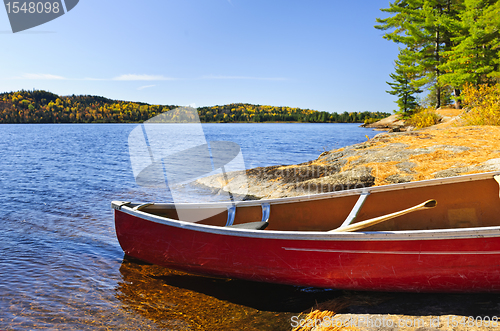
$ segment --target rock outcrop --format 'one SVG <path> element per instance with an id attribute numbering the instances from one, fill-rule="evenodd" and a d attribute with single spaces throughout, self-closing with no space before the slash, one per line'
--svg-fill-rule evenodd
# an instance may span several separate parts
<path id="1" fill-rule="evenodd" d="M 500 170 L 500 127 L 444 127 L 443 128 L 406 132 L 381 133 L 366 142 L 322 153 L 316 160 L 296 165 L 275 166 L 250 169 L 246 171 L 247 189 L 242 177 L 234 173 L 227 173 L 231 185 L 224 186 L 219 175 L 198 179 L 197 184 L 216 189 L 230 190 L 235 194 L 247 194 L 249 198 L 273 198 L 306 195 L 349 189 L 446 177 L 475 173 Z"/>
<path id="2" fill-rule="evenodd" d="M 362 125 L 367 128 L 372 128 L 376 130 L 389 130 L 398 132 L 405 128 L 405 122 L 401 117 L 399 114 L 394 114 L 390 116 L 376 122 L 370 124 Z"/>

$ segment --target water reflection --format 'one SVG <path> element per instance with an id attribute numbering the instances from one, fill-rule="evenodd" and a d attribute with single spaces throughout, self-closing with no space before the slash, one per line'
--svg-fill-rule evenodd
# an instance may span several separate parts
<path id="1" fill-rule="evenodd" d="M 297 313 L 306 310 L 322 299 L 330 299 L 336 296 L 336 292 L 324 290 L 313 290 L 297 287 L 200 276 L 177 271 L 149 264 L 130 258 L 124 258 L 120 268 L 122 279 L 118 284 L 116 296 L 122 303 L 122 308 L 129 312 L 133 311 L 145 317 L 161 328 L 179 330 L 290 330 L 290 318 Z"/>

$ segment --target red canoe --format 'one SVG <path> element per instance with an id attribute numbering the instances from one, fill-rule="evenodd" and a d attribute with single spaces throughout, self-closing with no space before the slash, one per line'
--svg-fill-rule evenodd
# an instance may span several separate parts
<path id="1" fill-rule="evenodd" d="M 499 172 L 471 175 L 289 198 L 237 202 L 234 209 L 230 203 L 198 204 L 138 204 L 114 201 L 116 233 L 121 246 L 127 255 L 152 263 L 175 269 L 209 275 L 266 282 L 304 286 L 356 290 L 431 292 L 473 292 L 500 291 L 500 221 Z M 217 208 L 220 213 L 198 222 L 178 220 L 176 208 L 192 213 L 194 221 L 200 219 L 199 214 L 214 215 Z M 402 216 L 391 214 L 403 210 Z M 362 231 L 351 232 L 358 226 Z"/>

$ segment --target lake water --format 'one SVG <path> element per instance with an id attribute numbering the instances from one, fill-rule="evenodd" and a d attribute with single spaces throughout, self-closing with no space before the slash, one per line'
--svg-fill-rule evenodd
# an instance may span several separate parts
<path id="1" fill-rule="evenodd" d="M 118 329 L 139 330 L 145 329 L 196 330 L 289 330 L 291 316 L 312 306 L 315 301 L 335 294 L 329 291 L 196 276 L 126 259 L 116 239 L 110 200 L 139 201 L 162 201 L 161 192 L 140 188 L 135 184 L 128 153 L 127 137 L 137 124 L 48 124 L 44 125 L 0 125 L 0 329 L 13 330 L 39 329 L 80 330 Z M 207 124 L 202 126 L 208 140 L 230 140 L 241 146 L 247 168 L 261 166 L 300 163 L 314 159 L 325 150 L 341 147 L 366 140 L 365 134 L 372 138 L 377 132 L 359 127 L 355 124 Z M 195 202 L 198 192 L 192 191 L 192 198 Z"/>

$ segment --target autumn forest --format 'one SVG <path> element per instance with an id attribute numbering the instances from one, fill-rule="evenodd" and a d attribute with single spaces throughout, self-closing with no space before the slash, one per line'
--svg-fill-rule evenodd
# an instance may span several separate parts
<path id="1" fill-rule="evenodd" d="M 113 100 L 104 97 L 84 95 L 61 96 L 42 90 L 29 91 L 23 90 L 19 91 L 0 94 L 0 124 L 15 123 L 140 123 L 160 114 L 179 107 L 174 105 L 152 105 L 144 103 Z M 219 106 L 203 107 L 198 108 L 200 120 L 204 123 L 271 122 L 336 123 L 368 123 L 389 116 L 389 113 L 377 112 L 345 112 L 341 114 L 306 109 L 237 103 Z"/>

